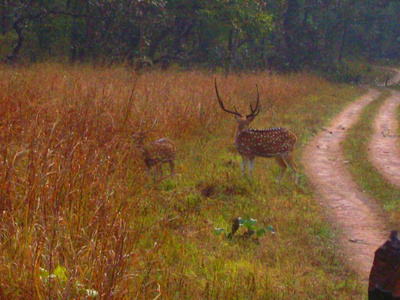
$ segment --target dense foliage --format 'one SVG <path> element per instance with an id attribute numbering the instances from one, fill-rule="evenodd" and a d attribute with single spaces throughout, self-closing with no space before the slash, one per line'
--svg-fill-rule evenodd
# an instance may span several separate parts
<path id="1" fill-rule="evenodd" d="M 339 63 L 348 56 L 361 55 L 371 58 L 395 59 L 400 57 L 400 26 L 399 22 L 400 4 L 397 0 L 370 0 L 366 1 L 348 0 L 281 0 L 277 1 L 243 0 L 134 0 L 127 1 L 112 0 L 0 0 L 0 55 L 8 61 L 14 61 L 21 58 L 32 61 L 53 58 L 72 61 L 131 62 L 138 66 L 158 64 L 166 68 L 172 63 L 188 66 L 222 67 L 227 70 L 248 68 L 257 69 L 273 68 L 298 69 L 305 67 L 328 68 Z"/>

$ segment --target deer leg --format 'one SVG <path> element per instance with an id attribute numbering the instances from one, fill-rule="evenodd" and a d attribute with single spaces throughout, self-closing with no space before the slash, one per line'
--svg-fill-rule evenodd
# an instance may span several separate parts
<path id="1" fill-rule="evenodd" d="M 155 165 L 153 173 L 153 179 L 155 183 L 158 181 L 160 181 L 162 178 L 162 169 L 161 169 L 159 164 L 158 164 L 156 165 Z"/>
<path id="2" fill-rule="evenodd" d="M 242 156 L 241 171 L 242 175 L 246 174 L 245 173 L 245 168 L 248 163 L 248 157 L 244 156 Z"/>
<path id="3" fill-rule="evenodd" d="M 286 170 L 287 166 L 284 160 L 281 156 L 276 156 L 275 158 L 277 162 L 280 167 L 280 171 L 277 181 L 277 182 L 279 185 L 281 180 L 283 176 L 283 175 Z"/>
<path id="4" fill-rule="evenodd" d="M 162 180 L 163 178 L 163 173 L 162 164 L 158 164 L 157 167 L 158 167 L 159 175 L 159 180 Z"/>
<path id="5" fill-rule="evenodd" d="M 152 171 L 153 182 L 156 183 L 157 181 L 157 173 L 158 171 L 157 166 L 155 166 Z"/>
<path id="6" fill-rule="evenodd" d="M 170 177 L 171 175 L 171 179 L 174 175 L 174 162 L 175 161 L 171 160 L 169 162 L 171 172 Z"/>
<path id="7" fill-rule="evenodd" d="M 298 179 L 297 166 L 294 160 L 293 155 L 290 155 L 286 157 L 285 156 L 284 160 L 287 164 L 293 171 L 295 175 L 295 183 L 297 186 L 298 182 Z"/>
<path id="8" fill-rule="evenodd" d="M 248 166 L 249 172 L 250 177 L 254 168 L 255 157 L 249 157 Z"/>

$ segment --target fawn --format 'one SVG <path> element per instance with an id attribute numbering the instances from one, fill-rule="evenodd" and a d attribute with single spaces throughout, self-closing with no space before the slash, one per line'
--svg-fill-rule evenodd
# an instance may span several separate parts
<path id="1" fill-rule="evenodd" d="M 215 88 L 217 97 L 219 104 L 224 111 L 234 115 L 238 124 L 234 144 L 238 152 L 242 158 L 241 170 L 244 174 L 246 165 L 248 165 L 249 174 L 250 176 L 254 168 L 254 163 L 255 157 L 265 157 L 267 158 L 274 157 L 280 167 L 280 173 L 276 182 L 279 184 L 284 173 L 288 165 L 292 169 L 295 175 L 295 185 L 298 181 L 297 166 L 294 160 L 294 147 L 297 141 L 296 135 L 290 131 L 282 127 L 264 129 L 262 130 L 250 129 L 249 125 L 259 113 L 259 93 L 257 84 L 257 100 L 254 110 L 252 105 L 250 104 L 251 113 L 249 115 L 243 116 L 234 107 L 234 111 L 231 111 L 225 108 L 218 91 L 216 79 L 215 82 Z"/>
<path id="2" fill-rule="evenodd" d="M 174 174 L 174 164 L 176 149 L 173 141 L 168 138 L 163 138 L 152 142 L 148 144 L 145 144 L 145 139 L 147 138 L 147 134 L 152 131 L 158 122 L 158 118 L 156 118 L 155 122 L 147 131 L 143 131 L 143 118 L 142 118 L 139 129 L 139 132 L 135 133 L 133 137 L 136 142 L 138 148 L 142 155 L 143 160 L 146 166 L 146 170 L 147 176 L 149 176 L 152 168 L 155 167 L 155 172 L 153 176 L 155 182 L 157 173 L 159 174 L 159 180 L 162 180 L 163 171 L 162 170 L 162 164 L 168 163 L 170 167 L 170 176 L 172 177 Z"/>

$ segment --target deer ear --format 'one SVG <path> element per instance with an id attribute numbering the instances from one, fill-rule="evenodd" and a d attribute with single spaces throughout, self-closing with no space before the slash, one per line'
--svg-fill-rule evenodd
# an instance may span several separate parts
<path id="1" fill-rule="evenodd" d="M 249 116 L 247 117 L 246 118 L 246 119 L 248 123 L 252 122 L 255 118 L 257 116 Z"/>
<path id="2" fill-rule="evenodd" d="M 236 115 L 235 114 L 235 118 L 237 122 L 240 122 L 242 119 L 240 116 Z"/>

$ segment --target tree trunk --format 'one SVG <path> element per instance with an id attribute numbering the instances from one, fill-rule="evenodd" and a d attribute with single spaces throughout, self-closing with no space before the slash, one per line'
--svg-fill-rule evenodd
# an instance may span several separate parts
<path id="1" fill-rule="evenodd" d="M 7 60 L 11 62 L 15 61 L 16 60 L 18 56 L 24 41 L 24 38 L 22 29 L 20 25 L 20 22 L 22 22 L 22 19 L 18 19 L 18 20 L 14 22 L 13 27 L 18 37 L 17 43 L 14 48 L 11 54 L 7 56 Z"/>
<path id="2" fill-rule="evenodd" d="M 298 64 L 298 46 L 296 38 L 296 29 L 299 24 L 297 24 L 298 17 L 300 9 L 299 5 L 298 0 L 287 0 L 288 7 L 284 16 L 283 24 L 284 34 L 284 38 L 286 45 L 287 50 L 286 57 L 291 68 L 296 69 L 299 67 Z"/>
<path id="3" fill-rule="evenodd" d="M 94 39 L 94 35 L 93 30 L 94 26 L 92 24 L 91 11 L 90 2 L 91 1 L 87 0 L 85 2 L 85 14 L 86 12 L 85 21 L 85 26 L 86 24 L 85 33 L 85 51 L 87 54 L 91 59 L 95 58 Z"/>
<path id="4" fill-rule="evenodd" d="M 343 54 L 344 53 L 346 37 L 347 37 L 348 24 L 347 19 L 344 24 L 344 26 L 341 40 L 341 44 L 338 57 L 338 62 L 340 63 L 342 62 Z"/>
<path id="5" fill-rule="evenodd" d="M 236 32 L 235 29 L 232 28 L 229 33 L 228 42 L 228 53 L 229 57 L 227 58 L 226 67 L 226 71 L 225 69 L 226 75 L 228 75 L 231 69 L 236 66 L 237 58 L 237 41 L 235 37 L 236 36 Z"/>
<path id="6" fill-rule="evenodd" d="M 7 31 L 6 24 L 6 0 L 4 0 L 2 1 L 2 5 L 1 10 L 2 8 L 1 17 L 1 34 L 5 35 Z"/>
<path id="7" fill-rule="evenodd" d="M 73 19 L 71 28 L 70 37 L 70 43 L 71 55 L 70 59 L 71 63 L 74 63 L 76 60 L 76 55 L 75 30 L 74 31 L 75 24 L 75 20 Z M 71 0 L 68 0 L 66 5 L 68 11 L 73 11 L 74 9 L 71 4 Z"/>

